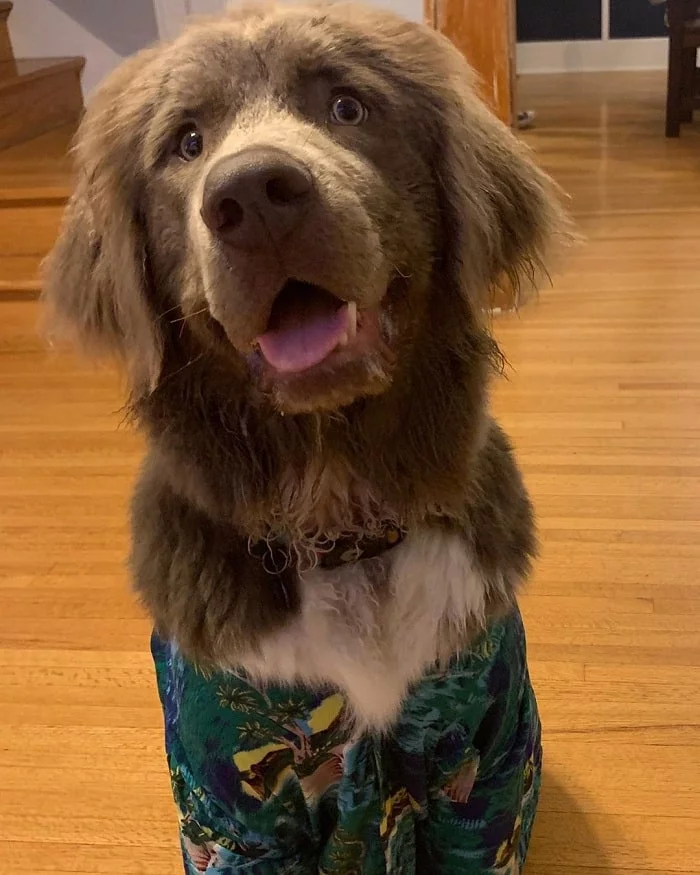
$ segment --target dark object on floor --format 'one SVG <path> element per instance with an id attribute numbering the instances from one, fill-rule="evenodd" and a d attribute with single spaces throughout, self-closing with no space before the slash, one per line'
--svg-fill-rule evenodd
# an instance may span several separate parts
<path id="1" fill-rule="evenodd" d="M 535 111 L 531 110 L 526 110 L 518 113 L 516 120 L 516 127 L 521 130 L 533 127 L 536 117 Z"/>
<path id="2" fill-rule="evenodd" d="M 694 109 L 700 109 L 700 69 L 697 65 L 697 51 L 700 46 L 700 24 L 697 0 L 669 0 L 668 5 L 669 37 L 669 56 L 666 121 L 666 137 L 679 137 L 681 124 L 692 122 Z"/>

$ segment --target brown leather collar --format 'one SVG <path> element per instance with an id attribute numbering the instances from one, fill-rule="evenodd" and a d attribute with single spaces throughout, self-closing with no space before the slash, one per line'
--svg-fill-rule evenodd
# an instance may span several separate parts
<path id="1" fill-rule="evenodd" d="M 387 526 L 379 535 L 362 535 L 355 537 L 342 538 L 335 541 L 332 548 L 327 552 L 319 552 L 319 566 L 328 569 L 334 569 L 346 564 L 377 557 L 397 546 L 403 541 L 405 534 L 396 526 Z"/>
<path id="2" fill-rule="evenodd" d="M 317 551 L 317 567 L 328 569 L 336 569 L 344 565 L 380 556 L 397 546 L 404 540 L 405 533 L 395 525 L 387 525 L 379 534 L 363 534 L 341 538 L 329 542 L 329 548 Z M 289 564 L 289 553 L 286 543 L 280 538 L 268 542 L 260 541 L 251 546 L 251 554 L 262 561 L 268 571 L 280 573 Z"/>

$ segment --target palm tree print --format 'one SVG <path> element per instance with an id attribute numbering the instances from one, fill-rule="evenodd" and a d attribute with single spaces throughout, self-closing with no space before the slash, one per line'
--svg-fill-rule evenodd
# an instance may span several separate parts
<path id="1" fill-rule="evenodd" d="M 241 687 L 221 684 L 217 690 L 217 695 L 220 707 L 244 714 L 254 713 L 260 710 L 264 703 L 261 696 L 252 690 Z"/>
<path id="2" fill-rule="evenodd" d="M 258 688 L 241 675 L 222 674 L 207 676 L 184 661 L 174 645 L 155 639 L 153 649 L 167 729 L 166 740 L 173 790 L 180 811 L 183 851 L 187 875 L 394 875 L 520 875 L 527 851 L 540 785 L 541 760 L 539 719 L 525 661 L 524 635 L 519 615 L 515 613 L 493 624 L 473 647 L 445 666 L 433 666 L 411 690 L 397 721 L 385 733 L 353 736 L 342 694 L 299 686 Z M 498 725 L 490 718 L 497 702 Z"/>

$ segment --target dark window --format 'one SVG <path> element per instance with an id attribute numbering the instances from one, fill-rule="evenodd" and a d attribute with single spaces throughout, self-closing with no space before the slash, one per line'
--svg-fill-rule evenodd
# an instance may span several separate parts
<path id="1" fill-rule="evenodd" d="M 615 39 L 665 36 L 667 32 L 664 20 L 666 5 L 651 5 L 648 0 L 610 0 L 610 38 Z"/>
<path id="2" fill-rule="evenodd" d="M 517 0 L 517 32 L 518 40 L 524 42 L 578 40 L 600 40 L 602 25 L 600 0 L 568 0 L 558 3 L 551 0 Z M 648 3 L 648 0 L 639 0 L 639 2 Z"/>

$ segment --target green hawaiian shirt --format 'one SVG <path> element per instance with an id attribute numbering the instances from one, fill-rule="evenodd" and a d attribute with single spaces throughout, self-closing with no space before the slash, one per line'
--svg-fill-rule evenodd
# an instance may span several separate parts
<path id="1" fill-rule="evenodd" d="M 187 875 L 392 875 L 517 875 L 524 863 L 538 796 L 541 763 L 540 726 L 526 664 L 524 631 L 518 611 L 491 626 L 475 644 L 443 668 L 434 668 L 414 685 L 395 724 L 387 732 L 353 735 L 343 694 L 335 689 L 255 685 L 244 673 L 205 674 L 184 659 L 173 644 L 153 637 L 153 650 L 166 728 L 166 746 L 175 798 L 179 809 L 184 864 Z"/>

